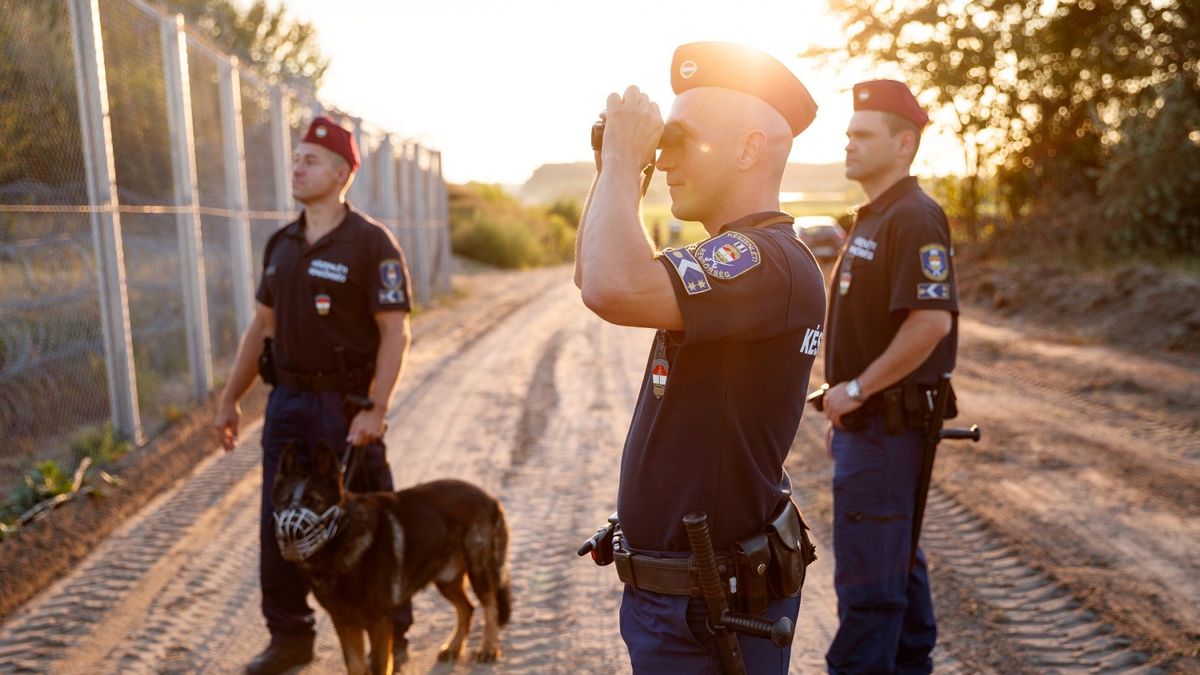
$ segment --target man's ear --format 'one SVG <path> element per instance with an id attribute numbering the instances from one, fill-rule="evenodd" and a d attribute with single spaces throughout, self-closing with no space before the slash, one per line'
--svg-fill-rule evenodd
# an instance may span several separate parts
<path id="1" fill-rule="evenodd" d="M 911 129 L 904 129 L 897 134 L 898 148 L 898 154 L 903 157 L 907 158 L 910 162 L 915 158 L 917 147 L 918 136 L 917 132 Z"/>
<path id="2" fill-rule="evenodd" d="M 764 155 L 766 151 L 768 140 L 766 132 L 762 130 L 756 129 L 747 134 L 743 140 L 738 164 L 739 168 L 746 169 L 755 165 Z"/>

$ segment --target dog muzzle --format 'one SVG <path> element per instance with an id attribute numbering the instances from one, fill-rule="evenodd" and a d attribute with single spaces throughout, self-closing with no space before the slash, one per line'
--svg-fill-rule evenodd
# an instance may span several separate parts
<path id="1" fill-rule="evenodd" d="M 307 508 L 289 508 L 274 514 L 276 538 L 283 558 L 292 562 L 299 562 L 305 560 L 321 548 L 336 535 L 338 525 L 339 507 L 334 505 L 320 515 Z"/>

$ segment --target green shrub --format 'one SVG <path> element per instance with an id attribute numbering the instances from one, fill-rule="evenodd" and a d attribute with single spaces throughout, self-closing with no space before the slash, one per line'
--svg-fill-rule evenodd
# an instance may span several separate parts
<path id="1" fill-rule="evenodd" d="M 72 476 L 65 474 L 54 460 L 46 460 L 36 465 L 23 479 L 22 483 L 10 498 L 4 509 L 3 520 L 11 522 L 23 513 L 45 500 L 70 491 L 72 486 Z"/>
<path id="2" fill-rule="evenodd" d="M 561 200 L 548 207 L 522 205 L 498 186 L 472 183 L 461 186 L 450 186 L 449 194 L 450 210 L 451 246 L 455 253 L 482 262 L 506 268 L 526 268 L 569 261 L 573 255 L 575 229 L 578 223 L 579 207 L 573 200 Z"/>
<path id="3" fill-rule="evenodd" d="M 95 465 L 104 466 L 112 463 L 126 454 L 131 448 L 130 443 L 120 438 L 115 432 L 111 423 L 107 421 L 102 427 L 84 431 L 75 436 L 70 443 L 70 450 L 76 466 L 85 458 L 90 458 Z"/>

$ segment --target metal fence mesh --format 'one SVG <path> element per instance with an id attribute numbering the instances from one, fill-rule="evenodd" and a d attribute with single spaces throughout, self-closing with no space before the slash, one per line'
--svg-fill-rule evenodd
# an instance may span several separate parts
<path id="1" fill-rule="evenodd" d="M 186 32 L 182 58 L 173 58 L 180 45 L 176 19 L 141 0 L 99 0 L 98 7 L 87 0 L 0 0 L 0 283 L 0 480 L 0 503 L 33 459 L 65 459 L 71 438 L 116 418 L 124 434 L 153 433 L 204 392 L 206 367 L 220 385 L 236 351 L 240 328 L 248 318 L 267 238 L 296 214 L 290 193 L 290 155 L 313 115 L 326 110 L 310 92 L 285 87 L 232 60 L 199 34 Z M 359 126 L 365 159 L 352 194 L 355 205 L 385 223 L 405 246 L 416 246 L 412 181 L 403 141 L 392 139 L 389 157 L 384 132 L 336 111 L 327 111 L 347 127 Z M 423 252 L 407 250 L 413 274 L 445 266 L 421 260 Z M 137 407 L 120 384 L 122 362 L 129 367 Z M 116 190 L 111 201 L 103 174 L 109 165 Z M 123 335 L 128 336 L 133 358 L 124 359 Z M 103 307 L 128 307 L 126 317 Z M 440 212 L 431 206 L 422 211 L 427 217 Z M 392 175 L 379 170 L 391 162 Z"/>
<path id="2" fill-rule="evenodd" d="M 105 362 L 97 302 L 97 277 L 89 217 L 83 213 L 0 210 L 0 439 L 0 469 L 6 476 L 38 455 L 45 443 L 61 444 L 77 428 L 102 423 L 109 415 Z M 65 3 L 0 0 L 0 149 L 0 204 L 53 208 L 87 205 L 71 31 Z"/>

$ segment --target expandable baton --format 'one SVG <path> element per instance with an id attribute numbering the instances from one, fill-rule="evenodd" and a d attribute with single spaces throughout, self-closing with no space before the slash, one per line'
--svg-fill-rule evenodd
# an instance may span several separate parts
<path id="1" fill-rule="evenodd" d="M 916 489 L 910 552 L 910 567 L 915 564 L 919 539 L 937 445 L 942 439 L 979 441 L 981 433 L 977 424 L 967 429 L 955 428 L 943 428 L 944 417 L 950 393 L 951 373 L 945 373 L 940 377 L 933 395 L 927 394 L 927 403 L 930 413 L 927 418 L 924 448 L 922 454 L 922 461 Z"/>
<path id="2" fill-rule="evenodd" d="M 730 611 L 725 595 L 705 513 L 696 510 L 683 517 L 693 555 L 693 560 L 700 578 L 701 589 L 709 609 L 708 626 L 715 637 L 723 668 L 727 675 L 745 675 L 746 671 L 739 644 L 734 631 L 769 640 L 777 647 L 782 648 L 791 643 L 794 629 L 792 622 L 787 616 L 774 621 Z"/>

